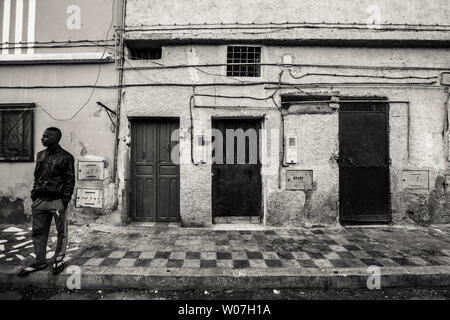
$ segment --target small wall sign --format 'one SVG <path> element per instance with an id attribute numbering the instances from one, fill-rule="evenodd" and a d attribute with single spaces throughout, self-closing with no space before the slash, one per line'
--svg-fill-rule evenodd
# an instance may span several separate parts
<path id="1" fill-rule="evenodd" d="M 312 190 L 313 178 L 313 171 L 311 170 L 287 170 L 286 173 L 286 190 L 298 190 L 307 191 Z"/>
<path id="2" fill-rule="evenodd" d="M 429 171 L 425 170 L 406 170 L 404 171 L 403 172 L 403 184 L 405 189 L 429 189 Z"/>
<path id="3" fill-rule="evenodd" d="M 78 164 L 78 180 L 103 180 L 104 164 L 102 161 L 79 161 Z"/>
<path id="4" fill-rule="evenodd" d="M 102 207 L 102 205 L 103 191 L 98 189 L 77 189 L 76 206 L 77 207 L 103 208 Z"/>

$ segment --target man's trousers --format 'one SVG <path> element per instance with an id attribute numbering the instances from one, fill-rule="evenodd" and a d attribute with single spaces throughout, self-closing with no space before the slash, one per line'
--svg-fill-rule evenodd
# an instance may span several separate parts
<path id="1" fill-rule="evenodd" d="M 58 260 L 64 258 L 66 252 L 67 240 L 67 219 L 65 209 L 63 203 L 60 199 L 48 201 L 37 199 L 32 203 L 32 236 L 36 257 L 37 263 L 46 263 L 46 253 L 47 244 L 52 218 L 54 217 L 57 233 L 57 243 L 55 253 L 55 258 L 58 257 Z"/>

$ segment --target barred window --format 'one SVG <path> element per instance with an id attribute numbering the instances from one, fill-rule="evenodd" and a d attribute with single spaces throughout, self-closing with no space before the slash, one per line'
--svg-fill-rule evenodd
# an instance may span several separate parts
<path id="1" fill-rule="evenodd" d="M 33 112 L 34 104 L 0 104 L 0 161 L 34 161 L 33 138 Z"/>
<path id="2" fill-rule="evenodd" d="M 161 59 L 162 55 L 162 48 L 160 47 L 135 48 L 134 48 L 129 47 L 129 51 L 130 53 L 129 58 L 132 60 L 152 60 Z"/>
<path id="3" fill-rule="evenodd" d="M 248 77 L 261 77 L 261 47 L 249 46 L 228 46 L 227 51 L 227 76 Z"/>

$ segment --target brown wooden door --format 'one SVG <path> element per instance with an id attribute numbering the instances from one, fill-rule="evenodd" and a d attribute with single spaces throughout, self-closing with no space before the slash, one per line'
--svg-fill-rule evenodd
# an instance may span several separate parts
<path id="1" fill-rule="evenodd" d="M 171 159 L 171 154 L 172 150 L 178 142 L 178 136 L 174 136 L 179 126 L 178 120 L 154 119 L 156 120 L 137 120 L 132 122 L 132 133 L 131 137 L 132 145 L 132 155 L 131 208 L 132 219 L 136 221 L 169 222 L 179 221 L 179 164 L 175 163 L 176 159 Z"/>
<path id="2" fill-rule="evenodd" d="M 388 130 L 388 104 L 381 102 L 370 103 L 352 102 L 347 102 L 340 105 L 339 120 L 339 132 L 340 154 L 339 160 L 340 202 L 340 222 L 347 223 L 372 222 L 374 223 L 388 222 L 390 218 L 389 211 L 389 173 Z"/>
<path id="3" fill-rule="evenodd" d="M 257 216 L 261 217 L 261 199 L 262 195 L 261 176 L 261 166 L 259 154 L 260 144 L 259 130 L 261 126 L 260 120 L 240 119 L 214 119 L 212 127 L 221 133 L 222 139 L 223 157 L 216 156 L 218 151 L 213 136 L 213 153 L 212 176 L 212 205 L 213 217 L 247 216 L 245 217 Z M 237 137 L 232 141 L 227 143 L 227 130 L 240 130 L 245 133 L 254 132 L 245 139 L 245 145 L 239 145 Z"/>

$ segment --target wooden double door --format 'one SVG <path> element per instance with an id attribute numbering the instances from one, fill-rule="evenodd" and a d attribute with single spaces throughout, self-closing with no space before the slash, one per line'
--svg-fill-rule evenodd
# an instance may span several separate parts
<path id="1" fill-rule="evenodd" d="M 137 221 L 166 222 L 175 222 L 180 220 L 180 167 L 178 161 L 179 154 L 176 148 L 178 143 L 179 137 L 178 133 L 179 123 L 178 119 L 162 119 L 133 120 L 131 127 L 131 211 L 132 220 Z"/>

